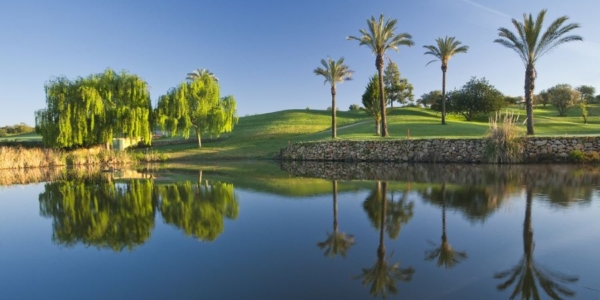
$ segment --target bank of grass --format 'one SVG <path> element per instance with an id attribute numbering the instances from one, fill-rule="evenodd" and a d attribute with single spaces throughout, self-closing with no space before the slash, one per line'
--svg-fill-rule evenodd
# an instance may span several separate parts
<path id="1" fill-rule="evenodd" d="M 286 110 L 271 113 L 241 117 L 233 132 L 222 135 L 220 139 L 213 142 L 205 142 L 200 150 L 194 141 L 185 144 L 158 146 L 147 149 L 133 150 L 142 161 L 147 154 L 152 152 L 157 160 L 168 160 L 173 162 L 196 161 L 208 162 L 216 160 L 269 159 L 283 147 L 296 142 L 331 140 L 331 112 L 323 110 Z M 367 140 L 441 138 L 484 138 L 488 131 L 488 116 L 480 116 L 471 121 L 466 121 L 462 116 L 449 115 L 445 126 L 440 124 L 440 114 L 431 110 L 422 108 L 394 108 L 389 112 L 388 117 L 390 137 L 383 139 L 375 135 L 374 120 L 362 111 L 341 111 L 337 113 L 338 139 L 355 140 Z M 537 136 L 557 136 L 596 135 L 600 134 L 600 105 L 592 104 L 588 109 L 590 114 L 588 124 L 584 124 L 579 107 L 574 107 L 563 117 L 559 116 L 555 108 L 550 105 L 546 107 L 536 106 L 534 112 L 535 132 Z M 523 135 L 526 131 L 524 122 L 526 114 L 522 107 L 514 106 L 507 109 L 518 115 L 517 128 Z M 29 134 L 23 137 L 13 136 L 4 139 L 34 141 L 40 137 Z M 176 137 L 169 139 L 176 140 L 182 138 Z M 0 145 L 4 140 L 0 137 Z M 210 135 L 203 136 L 208 139 Z"/>

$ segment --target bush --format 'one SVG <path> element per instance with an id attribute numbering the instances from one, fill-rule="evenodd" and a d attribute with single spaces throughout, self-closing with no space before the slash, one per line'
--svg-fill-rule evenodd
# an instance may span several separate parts
<path id="1" fill-rule="evenodd" d="M 349 111 L 353 111 L 360 110 L 360 106 L 357 104 L 351 104 L 349 107 Z"/>
<path id="2" fill-rule="evenodd" d="M 523 157 L 523 147 L 521 143 L 519 130 L 517 126 L 518 116 L 515 116 L 513 112 L 506 112 L 503 116 L 502 113 L 496 113 L 494 117 L 490 117 L 489 122 L 489 128 L 490 130 L 487 139 L 485 155 L 489 162 L 502 164 L 503 163 L 518 163 L 522 161 Z"/>
<path id="3" fill-rule="evenodd" d="M 8 133 L 6 129 L 2 128 L 0 128 L 0 137 L 4 137 L 8 135 Z"/>
<path id="4" fill-rule="evenodd" d="M 585 158 L 585 153 L 580 150 L 574 150 L 569 153 L 569 157 L 571 161 L 576 162 L 583 162 Z"/>
<path id="5" fill-rule="evenodd" d="M 590 151 L 584 152 L 580 150 L 574 150 L 569 153 L 569 158 L 571 162 L 580 163 L 595 163 L 600 162 L 600 153 L 599 153 L 595 151 Z"/>

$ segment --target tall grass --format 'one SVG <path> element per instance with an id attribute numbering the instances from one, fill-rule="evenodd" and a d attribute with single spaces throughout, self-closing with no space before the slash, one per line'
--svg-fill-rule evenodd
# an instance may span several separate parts
<path id="1" fill-rule="evenodd" d="M 79 149 L 67 152 L 66 151 L 49 149 L 35 148 L 28 149 L 24 148 L 4 147 L 0 147 L 0 169 L 21 169 L 46 167 L 69 166 L 109 165 L 120 165 L 132 163 L 134 160 L 130 154 L 124 151 L 118 152 L 107 150 L 101 147 L 86 149 Z"/>
<path id="2" fill-rule="evenodd" d="M 518 163 L 523 161 L 523 148 L 521 136 L 521 132 L 518 127 L 518 123 L 519 116 L 514 114 L 514 111 L 508 111 L 503 114 L 499 112 L 495 114 L 495 116 L 489 118 L 489 131 L 486 140 L 486 144 L 485 155 L 489 162 L 502 164 L 511 163 Z"/>

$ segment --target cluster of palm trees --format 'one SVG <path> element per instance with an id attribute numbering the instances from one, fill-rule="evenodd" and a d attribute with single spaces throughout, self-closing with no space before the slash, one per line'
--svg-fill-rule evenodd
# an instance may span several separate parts
<path id="1" fill-rule="evenodd" d="M 542 26 L 547 12 L 544 8 L 534 20 L 532 14 L 524 14 L 522 22 L 512 18 L 515 33 L 504 27 L 498 29 L 499 38 L 493 41 L 517 52 L 525 65 L 525 94 L 527 117 L 527 135 L 534 135 L 532 104 L 536 77 L 535 64 L 539 58 L 549 51 L 564 43 L 584 40 L 581 36 L 568 34 L 573 30 L 581 26 L 576 23 L 564 24 L 568 19 L 567 15 L 554 20 L 542 33 Z M 381 111 L 385 113 L 385 96 L 383 76 L 384 58 L 386 52 L 391 49 L 397 52 L 400 46 L 413 46 L 412 36 L 407 33 L 396 34 L 397 19 L 391 19 L 385 20 L 383 13 L 377 21 L 374 16 L 367 20 L 368 29 L 360 29 L 361 36 L 350 36 L 346 39 L 359 41 L 359 44 L 368 46 L 376 56 L 375 65 L 377 69 L 379 79 Z M 445 125 L 445 81 L 448 62 L 455 54 L 467 52 L 468 48 L 454 37 L 436 38 L 436 45 L 426 45 L 426 55 L 431 55 L 441 62 L 442 78 L 442 124 Z M 336 61 L 330 58 L 326 61 L 322 60 L 323 68 L 314 69 L 314 73 L 325 77 L 325 83 L 329 82 L 331 86 L 332 100 L 332 138 L 336 138 L 335 105 L 336 83 L 350 80 L 353 73 L 345 64 L 343 57 Z M 381 122 L 381 137 L 388 137 L 386 114 L 382 113 Z"/>

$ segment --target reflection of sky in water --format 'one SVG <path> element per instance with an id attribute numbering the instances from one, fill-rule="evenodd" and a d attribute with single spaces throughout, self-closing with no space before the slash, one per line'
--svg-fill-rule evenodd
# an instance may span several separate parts
<path id="1" fill-rule="evenodd" d="M 375 182 L 360 181 L 343 185 L 359 185 L 350 193 L 340 189 L 337 206 L 339 231 L 354 235 L 356 244 L 348 250 L 347 257 L 326 258 L 316 244 L 325 240 L 333 228 L 333 200 L 331 194 L 306 197 L 289 197 L 253 191 L 236 186 L 235 192 L 239 201 L 239 214 L 236 220 L 224 219 L 224 231 L 212 242 L 203 242 L 185 235 L 181 229 L 164 223 L 159 210 L 155 216 L 155 225 L 148 240 L 131 251 L 116 252 L 78 245 L 70 248 L 52 243 L 52 218 L 41 217 L 38 195 L 44 191 L 44 184 L 0 188 L 0 279 L 5 299 L 198 299 L 370 299 L 369 288 L 353 278 L 376 263 L 380 232 L 372 225 L 363 208 L 363 203 L 375 187 Z M 468 258 L 450 269 L 438 268 L 435 261 L 425 261 L 425 252 L 440 244 L 442 232 L 442 212 L 440 204 L 422 200 L 420 193 L 432 189 L 426 183 L 412 186 L 407 199 L 414 202 L 413 219 L 403 225 L 398 238 L 394 240 L 385 235 L 386 258 L 391 263 L 400 263 L 401 268 L 412 267 L 416 270 L 411 282 L 396 281 L 398 295 L 388 295 L 390 299 L 508 299 L 513 287 L 499 293 L 495 288 L 503 280 L 493 279 L 494 273 L 513 268 L 523 256 L 523 226 L 526 205 L 525 194 L 518 188 L 482 221 L 468 221 L 463 210 L 446 205 L 446 231 L 449 244 L 457 251 L 466 251 Z M 600 233 L 597 229 L 600 201 L 595 191 L 591 203 L 556 206 L 535 194 L 531 213 L 535 263 L 549 270 L 579 276 L 579 281 L 566 286 L 577 293 L 575 298 L 587 299 L 600 297 L 600 292 L 595 292 L 585 287 L 598 289 Z M 393 191 L 395 202 L 400 199 L 407 184 L 390 182 L 388 186 L 388 201 Z"/>

